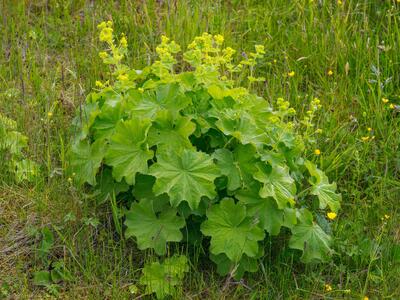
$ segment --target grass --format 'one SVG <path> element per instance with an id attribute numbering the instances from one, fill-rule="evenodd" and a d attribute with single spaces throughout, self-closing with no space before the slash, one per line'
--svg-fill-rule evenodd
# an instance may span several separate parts
<path id="1" fill-rule="evenodd" d="M 186 280 L 183 290 L 177 292 L 176 298 L 203 299 L 330 299 L 346 298 L 400 299 L 400 215 L 398 202 L 400 198 L 400 108 L 392 109 L 380 99 L 387 98 L 395 105 L 400 105 L 400 51 L 400 4 L 395 1 L 341 1 L 279 0 L 261 1 L 239 0 L 193 1 L 188 0 L 148 1 L 94 1 L 70 0 L 66 1 L 2 1 L 0 5 L 2 52 L 0 56 L 0 111 L 17 121 L 20 130 L 29 137 L 29 155 L 43 166 L 43 176 L 33 184 L 15 185 L 4 173 L 0 174 L 0 297 L 23 299 L 44 297 L 49 291 L 32 284 L 32 273 L 47 267 L 37 250 L 41 245 L 39 232 L 46 226 L 54 232 L 55 242 L 50 254 L 50 260 L 61 260 L 74 277 L 72 281 L 58 285 L 60 298 L 113 299 L 135 298 L 128 288 L 136 284 L 143 262 L 155 257 L 151 252 L 139 253 L 132 241 L 127 241 L 117 236 L 110 206 L 96 206 L 91 196 L 70 186 L 63 174 L 66 150 L 71 139 L 70 124 L 73 114 L 99 79 L 106 80 L 110 75 L 98 56 L 101 45 L 97 40 L 97 23 L 112 18 L 117 33 L 125 32 L 129 42 L 128 64 L 140 68 L 155 57 L 155 48 L 162 33 L 185 45 L 195 36 L 205 31 L 224 34 L 227 45 L 245 52 L 257 43 L 266 45 L 267 58 L 258 71 L 268 80 L 254 89 L 269 101 L 281 97 L 287 98 L 300 114 L 305 114 L 309 97 L 319 97 L 324 105 L 317 124 L 323 131 L 316 145 L 323 153 L 317 158 L 319 164 L 337 184 L 343 196 L 342 210 L 333 226 L 335 256 L 329 264 L 304 265 L 299 262 L 297 253 L 284 249 L 285 239 L 266 241 L 266 257 L 260 262 L 262 271 L 239 282 L 226 284 L 225 279 L 217 276 L 200 249 L 191 255 L 192 270 Z M 325 284 L 332 285 L 332 291 L 326 291 Z M 291 71 L 296 72 L 292 78 L 286 75 Z M 368 142 L 361 139 L 370 135 Z"/>

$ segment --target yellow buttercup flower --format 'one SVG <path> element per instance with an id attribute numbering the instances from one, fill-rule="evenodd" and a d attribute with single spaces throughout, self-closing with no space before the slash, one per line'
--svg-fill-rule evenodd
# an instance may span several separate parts
<path id="1" fill-rule="evenodd" d="M 389 102 L 389 99 L 386 98 L 382 98 L 382 102 L 385 104 Z"/>
<path id="2" fill-rule="evenodd" d="M 365 300 L 369 300 L 369 297 L 366 296 L 362 299 Z"/>
<path id="3" fill-rule="evenodd" d="M 321 153 L 320 149 L 315 149 L 314 152 L 315 155 L 320 155 Z"/>
<path id="4" fill-rule="evenodd" d="M 330 220 L 334 220 L 337 216 L 338 215 L 334 212 L 329 212 L 328 211 L 327 216 Z"/>
<path id="5" fill-rule="evenodd" d="M 332 76 L 333 75 L 333 71 L 331 70 L 330 69 L 327 73 L 328 76 Z"/>
<path id="6" fill-rule="evenodd" d="M 96 87 L 102 88 L 104 86 L 102 82 L 100 81 L 96 81 L 95 83 Z"/>
<path id="7" fill-rule="evenodd" d="M 54 115 L 53 114 L 52 112 L 48 112 L 47 114 L 48 118 L 50 118 Z"/>
<path id="8" fill-rule="evenodd" d="M 329 292 L 332 291 L 332 288 L 330 284 L 325 284 L 325 291 Z"/>
<path id="9" fill-rule="evenodd" d="M 296 72 L 292 71 L 287 74 L 289 77 L 292 77 L 296 74 L 294 73 Z"/>
<path id="10" fill-rule="evenodd" d="M 396 106 L 392 103 L 389 105 L 390 109 L 394 109 L 395 107 Z"/>
<path id="11" fill-rule="evenodd" d="M 389 219 L 391 217 L 389 215 L 385 214 L 384 217 L 385 219 Z"/>
<path id="12" fill-rule="evenodd" d="M 373 129 L 369 127 L 367 128 L 368 132 L 371 132 L 372 130 Z"/>
<path id="13" fill-rule="evenodd" d="M 362 141 L 366 142 L 367 141 L 371 138 L 368 136 L 363 136 L 365 137 L 361 137 Z"/>

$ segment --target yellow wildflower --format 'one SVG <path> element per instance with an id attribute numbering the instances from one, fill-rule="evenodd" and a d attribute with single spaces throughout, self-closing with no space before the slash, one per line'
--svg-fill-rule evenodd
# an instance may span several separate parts
<path id="1" fill-rule="evenodd" d="M 104 21 L 102 22 L 99 24 L 98 24 L 97 28 L 99 29 L 103 29 L 107 27 L 106 21 L 105 23 Z"/>
<path id="2" fill-rule="evenodd" d="M 216 43 L 216 44 L 221 45 L 224 41 L 224 37 L 222 35 L 218 34 L 219 35 L 214 35 L 214 39 Z"/>
<path id="3" fill-rule="evenodd" d="M 95 83 L 96 87 L 102 88 L 104 86 L 102 82 L 100 81 L 96 81 Z"/>
<path id="4" fill-rule="evenodd" d="M 396 106 L 392 103 L 389 105 L 390 109 L 394 109 L 395 107 Z"/>
<path id="5" fill-rule="evenodd" d="M 120 44 L 123 48 L 127 48 L 127 40 L 125 36 L 123 35 L 120 40 Z"/>
<path id="6" fill-rule="evenodd" d="M 338 5 L 342 5 L 344 3 L 340 0 L 338 0 L 337 3 Z"/>
<path id="7" fill-rule="evenodd" d="M 329 292 L 332 291 L 332 288 L 330 284 L 325 284 L 325 291 Z"/>
<path id="8" fill-rule="evenodd" d="M 99 57 L 102 59 L 104 59 L 108 57 L 108 56 L 107 52 L 102 51 L 102 52 L 99 53 Z"/>
<path id="9" fill-rule="evenodd" d="M 367 128 L 368 132 L 371 132 L 372 130 L 373 129 L 369 127 Z"/>
<path id="10" fill-rule="evenodd" d="M 265 49 L 263 45 L 255 45 L 255 49 L 257 53 L 262 55 L 265 54 Z"/>
<path id="11" fill-rule="evenodd" d="M 365 300 L 369 300 L 369 297 L 366 296 L 362 299 Z"/>
<path id="12" fill-rule="evenodd" d="M 294 73 L 296 72 L 292 71 L 287 74 L 289 77 L 292 77 L 296 74 Z"/>
<path id="13" fill-rule="evenodd" d="M 382 98 L 382 102 L 385 104 L 389 102 L 389 99 L 386 98 Z"/>
<path id="14" fill-rule="evenodd" d="M 275 59 L 273 61 L 275 65 L 277 62 L 277 60 Z"/>
<path id="15" fill-rule="evenodd" d="M 320 149 L 315 149 L 314 152 L 315 155 L 320 155 L 321 153 Z"/>
<path id="16" fill-rule="evenodd" d="M 329 212 L 328 211 L 327 216 L 330 220 L 334 220 L 337 216 L 338 215 L 334 212 Z"/>
<path id="17" fill-rule="evenodd" d="M 113 37 L 113 29 L 108 27 L 101 29 L 101 31 L 99 37 L 100 41 L 106 42 L 110 44 L 112 43 Z"/>
<path id="18" fill-rule="evenodd" d="M 333 75 L 333 71 L 331 70 L 330 69 L 327 73 L 328 76 L 332 76 Z"/>
<path id="19" fill-rule="evenodd" d="M 366 142 L 367 141 L 371 138 L 368 136 L 363 136 L 365 137 L 361 137 L 362 141 Z"/>
<path id="20" fill-rule="evenodd" d="M 67 177 L 69 178 L 67 179 L 69 183 L 73 183 L 71 182 L 73 181 L 71 177 Z"/>
<path id="21" fill-rule="evenodd" d="M 117 78 L 119 79 L 117 80 L 123 81 L 128 80 L 128 76 L 125 74 L 120 74 Z"/>
<path id="22" fill-rule="evenodd" d="M 391 217 L 389 215 L 385 214 L 384 217 L 385 219 L 389 219 Z"/>
<path id="23" fill-rule="evenodd" d="M 107 20 L 107 26 L 109 27 L 113 26 L 113 22 L 109 20 L 108 22 Z"/>
<path id="24" fill-rule="evenodd" d="M 47 114 L 48 118 L 52 118 L 53 114 L 52 112 L 48 112 Z"/>

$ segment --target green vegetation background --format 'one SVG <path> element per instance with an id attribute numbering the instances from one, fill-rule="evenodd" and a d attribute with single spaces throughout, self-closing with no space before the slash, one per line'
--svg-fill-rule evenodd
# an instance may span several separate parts
<path id="1" fill-rule="evenodd" d="M 253 88 L 267 99 L 285 97 L 300 114 L 305 114 L 310 96 L 320 98 L 324 107 L 318 117 L 318 128 L 323 129 L 316 146 L 322 153 L 315 159 L 331 180 L 336 180 L 343 197 L 342 210 L 333 225 L 335 256 L 330 264 L 302 265 L 293 251 L 282 250 L 286 240 L 271 240 L 260 273 L 248 276 L 244 282 L 228 283 L 213 272 L 212 265 L 204 257 L 203 249 L 192 255 L 191 270 L 182 291 L 178 291 L 177 298 L 200 299 L 334 299 L 341 298 L 400 299 L 400 232 L 399 211 L 400 189 L 400 83 L 400 3 L 393 1 L 363 0 L 325 1 L 321 0 L 209 1 L 170 0 L 166 1 L 81 1 L 5 1 L 0 2 L 0 112 L 18 121 L 19 129 L 29 137 L 29 155 L 44 167 L 43 174 L 34 184 L 16 185 L 0 172 L 0 297 L 41 298 L 48 292 L 32 284 L 32 273 L 44 268 L 44 263 L 37 251 L 41 244 L 38 232 L 48 226 L 55 234 L 55 242 L 49 260 L 62 260 L 73 276 L 72 281 L 58 285 L 62 298 L 113 299 L 136 298 L 132 292 L 144 261 L 152 259 L 153 253 L 140 254 L 131 242 L 121 240 L 115 230 L 109 207 L 97 207 L 92 198 L 73 188 L 63 176 L 66 149 L 71 138 L 69 126 L 74 113 L 98 80 L 107 80 L 111 75 L 98 56 L 102 46 L 97 39 L 97 23 L 112 18 L 116 33 L 126 33 L 129 44 L 128 64 L 140 69 L 155 57 L 155 48 L 163 33 L 183 46 L 204 31 L 224 35 L 226 44 L 241 51 L 248 51 L 255 44 L 266 44 L 266 57 L 258 72 L 267 80 Z M 294 70 L 294 77 L 286 76 Z"/>

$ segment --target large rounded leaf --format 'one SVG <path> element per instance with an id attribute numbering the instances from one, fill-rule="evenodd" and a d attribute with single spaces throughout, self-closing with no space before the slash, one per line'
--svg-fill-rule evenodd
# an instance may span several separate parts
<path id="1" fill-rule="evenodd" d="M 307 263 L 315 260 L 320 261 L 324 261 L 328 260 L 331 249 L 330 250 L 331 237 L 325 233 L 319 225 L 313 222 L 313 217 L 310 211 L 306 209 L 299 210 L 299 223 L 292 228 L 292 236 L 289 242 L 289 247 L 303 251 L 302 260 L 303 262 Z"/>
<path id="2" fill-rule="evenodd" d="M 186 199 L 191 209 L 196 209 L 200 202 L 202 195 L 212 199 L 216 194 L 213 180 L 220 175 L 219 170 L 213 162 L 211 157 L 204 153 L 186 149 L 179 154 L 172 151 L 161 153 L 157 156 L 158 161 L 150 169 L 150 174 L 156 177 L 156 182 L 154 186 L 153 191 L 158 195 L 166 192 L 170 197 L 171 205 L 177 206 Z"/>
<path id="3" fill-rule="evenodd" d="M 240 261 L 243 255 L 245 254 L 249 257 L 256 257 L 259 250 L 258 241 L 263 240 L 265 235 L 264 230 L 260 228 L 253 218 L 247 216 L 246 207 L 240 204 L 235 204 L 233 199 L 224 199 L 220 204 L 214 205 L 207 211 L 207 220 L 201 224 L 201 230 L 204 235 L 211 236 L 210 252 L 215 255 L 221 254 L 225 254 L 231 261 L 236 263 Z"/>
<path id="4" fill-rule="evenodd" d="M 150 121 L 146 119 L 134 119 L 136 118 L 119 123 L 114 134 L 111 138 L 110 146 L 106 156 L 106 163 L 113 167 L 113 175 L 116 180 L 120 182 L 124 176 L 126 182 L 131 185 L 135 183 L 135 177 L 136 173 L 141 173 L 146 174 L 148 170 L 147 161 L 153 158 L 153 151 L 149 150 L 146 141 L 148 131 L 151 125 Z"/>
<path id="5" fill-rule="evenodd" d="M 261 164 L 261 163 L 257 165 L 258 171 L 254 174 L 254 178 L 264 184 L 263 185 L 259 192 L 260 196 L 264 198 L 271 197 L 275 199 L 279 209 L 284 209 L 288 203 L 294 204 L 294 198 L 296 191 L 296 187 L 295 183 L 293 179 L 290 175 L 287 167 L 284 167 L 275 165 L 271 166 L 267 164 Z"/>
<path id="6" fill-rule="evenodd" d="M 127 228 L 125 233 L 126 237 L 135 236 L 137 240 L 138 248 L 142 250 L 149 248 L 153 248 L 158 255 L 164 255 L 166 252 L 166 242 L 178 242 L 182 240 L 182 234 L 180 229 L 185 226 L 185 222 L 183 218 L 177 216 L 177 212 L 175 208 L 171 208 L 164 210 L 157 216 L 155 211 L 153 209 L 152 201 L 146 200 L 139 203 L 134 203 L 131 208 L 126 214 L 126 219 L 125 224 Z"/>

